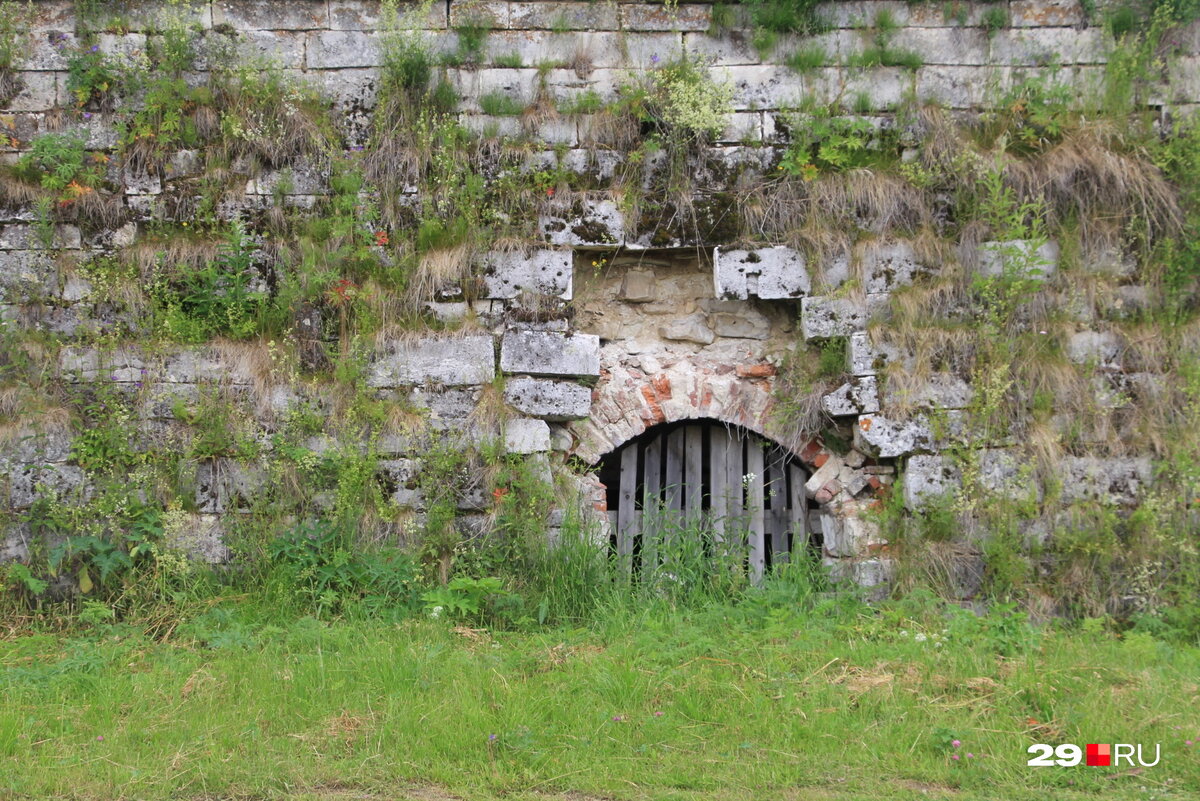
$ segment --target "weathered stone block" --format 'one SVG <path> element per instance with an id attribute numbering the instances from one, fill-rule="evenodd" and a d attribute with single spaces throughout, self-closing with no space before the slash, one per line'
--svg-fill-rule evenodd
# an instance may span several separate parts
<path id="1" fill-rule="evenodd" d="M 1056 242 L 1050 241 L 1040 243 L 1033 240 L 986 241 L 979 248 L 979 272 L 986 277 L 995 277 L 1004 274 L 1006 270 L 1033 279 L 1044 280 L 1056 272 L 1059 256 L 1059 248 Z"/>
<path id="2" fill-rule="evenodd" d="M 930 271 L 917 258 L 911 244 L 903 241 L 890 243 L 872 244 L 867 247 L 862 255 L 866 289 L 867 293 L 888 293 L 900 287 L 911 284 L 916 276 Z"/>
<path id="3" fill-rule="evenodd" d="M 188 515 L 186 520 L 166 532 L 165 544 L 169 547 L 184 553 L 190 558 L 210 564 L 219 564 L 229 561 L 230 552 L 224 541 L 224 527 L 216 515 Z"/>
<path id="4" fill-rule="evenodd" d="M 411 342 L 394 341 L 387 344 L 371 366 L 367 381 L 371 387 L 394 387 L 434 383 L 455 386 L 482 384 L 490 382 L 495 376 L 494 340 L 491 336 L 477 335 L 458 338 L 429 338 Z"/>
<path id="5" fill-rule="evenodd" d="M 921 381 L 914 383 L 905 376 L 901 387 L 895 382 L 890 382 L 884 387 L 883 400 L 886 406 L 914 407 L 930 409 L 961 409 L 968 406 L 973 396 L 973 389 L 963 378 L 951 373 L 940 372 L 931 374 Z"/>
<path id="6" fill-rule="evenodd" d="M 857 376 L 822 398 L 822 408 L 831 416 L 847 416 L 879 412 L 879 400 L 876 376 Z"/>
<path id="7" fill-rule="evenodd" d="M 551 295 L 567 300 L 572 297 L 573 253 L 568 250 L 537 250 L 530 253 L 515 251 L 492 252 L 484 256 L 486 297 L 497 299 L 513 298 L 523 292 L 544 295 Z"/>
<path id="8" fill-rule="evenodd" d="M 514 2 L 509 4 L 509 27 L 518 30 L 547 29 L 558 30 L 596 30 L 615 31 L 621 28 L 618 7 L 614 4 L 603 4 L 591 2 Z M 646 30 L 663 30 L 655 28 Z"/>
<path id="9" fill-rule="evenodd" d="M 723 299 L 746 299 L 753 296 L 765 299 L 798 298 L 808 294 L 811 288 L 811 283 L 803 254 L 790 248 L 778 246 L 748 250 L 714 248 L 713 260 L 715 297 Z"/>
<path id="10" fill-rule="evenodd" d="M 1105 459 L 1094 457 L 1068 457 L 1061 462 L 1062 498 L 1066 502 L 1092 500 L 1126 506 L 1135 504 L 1151 481 L 1153 473 L 1150 459 L 1142 457 Z"/>
<path id="11" fill-rule="evenodd" d="M 630 31 L 706 31 L 711 23 L 711 5 L 691 3 L 671 6 L 645 3 L 627 3 L 621 5 L 621 28 Z"/>
<path id="12" fill-rule="evenodd" d="M 80 467 L 66 464 L 46 464 L 44 465 L 25 465 L 13 470 L 9 477 L 9 505 L 11 509 L 22 510 L 31 507 L 35 500 L 44 497 L 66 500 L 86 500 L 90 495 L 90 489 L 85 472 Z"/>
<path id="13" fill-rule="evenodd" d="M 9 303 L 21 303 L 42 301 L 56 294 L 58 283 L 58 268 L 51 253 L 47 251 L 15 250 L 17 251 L 0 251 L 0 302 Z"/>
<path id="14" fill-rule="evenodd" d="M 599 337 L 594 335 L 522 330 L 510 330 L 502 337 L 500 363 L 502 372 L 550 376 L 599 376 Z"/>
<path id="15" fill-rule="evenodd" d="M 290 0 L 286 3 L 280 3 L 273 0 L 219 0 L 212 4 L 212 17 L 214 25 L 227 25 L 239 31 L 266 30 L 311 30 L 329 28 L 328 4 L 323 0 Z"/>
<path id="16" fill-rule="evenodd" d="M 333 69 L 379 67 L 383 62 L 383 55 L 377 34 L 363 31 L 319 31 L 308 34 L 304 62 L 307 69 Z"/>
<path id="17" fill-rule="evenodd" d="M 866 555 L 868 545 L 879 538 L 878 525 L 872 521 L 856 516 L 822 513 L 823 542 L 825 550 L 832 557 L 858 557 Z"/>
<path id="18" fill-rule="evenodd" d="M 945 420 L 935 427 L 926 416 L 917 416 L 912 419 L 903 421 L 890 419 L 880 414 L 862 415 L 854 428 L 854 448 L 879 458 L 892 458 L 918 452 L 940 450 L 940 440 L 952 434 L 961 427 L 961 412 L 951 411 L 946 413 Z"/>
<path id="19" fill-rule="evenodd" d="M 1122 355 L 1125 345 L 1121 336 L 1113 331 L 1082 331 L 1071 335 L 1067 345 L 1067 354 L 1071 361 L 1080 364 L 1095 364 L 1098 368 L 1120 370 L 1122 363 Z"/>
<path id="20" fill-rule="evenodd" d="M 505 446 L 507 452 L 515 454 L 524 454 L 544 452 L 550 450 L 550 434 L 549 427 L 545 421 L 541 419 L 518 418 L 507 421 L 504 426 Z"/>
<path id="21" fill-rule="evenodd" d="M 591 390 L 576 383 L 525 377 L 515 377 L 507 380 L 504 393 L 505 401 L 518 412 L 545 420 L 558 422 L 586 418 L 591 410 Z"/>
<path id="22" fill-rule="evenodd" d="M 704 298 L 700 300 L 700 306 L 706 312 L 709 325 L 717 336 L 721 337 L 766 340 L 770 334 L 770 320 L 750 304 L 734 301 L 722 301 Z"/>
<path id="23" fill-rule="evenodd" d="M 850 333 L 847 348 L 848 352 L 849 372 L 854 375 L 874 375 L 881 371 L 889 364 L 898 360 L 900 356 L 898 349 L 890 344 L 874 344 L 869 334 L 864 331 Z"/>
<path id="24" fill-rule="evenodd" d="M 71 225 L 56 225 L 49 243 L 44 241 L 35 226 L 21 222 L 0 227 L 0 250 L 17 251 L 32 251 L 56 248 L 77 250 L 81 248 L 81 235 L 78 227 Z"/>
<path id="25" fill-rule="evenodd" d="M 619 299 L 628 303 L 646 303 L 655 301 L 657 298 L 655 273 L 651 270 L 629 269 L 623 277 L 620 290 L 618 295 Z"/>
<path id="26" fill-rule="evenodd" d="M 886 307 L 887 300 L 886 295 L 868 295 L 862 298 L 821 296 L 803 297 L 801 309 L 801 326 L 804 339 L 824 339 L 841 336 L 848 336 L 855 332 L 864 330 L 872 315 L 877 311 Z"/>
<path id="27" fill-rule="evenodd" d="M 197 470 L 195 500 L 197 510 L 203 514 L 218 514 L 239 509 L 248 508 L 254 496 L 266 482 L 268 473 L 260 466 L 222 458 L 201 462 Z"/>
<path id="28" fill-rule="evenodd" d="M 708 327 L 705 315 L 697 313 L 672 320 L 658 330 L 659 336 L 666 340 L 688 342 L 704 345 L 708 345 L 715 341 L 715 333 Z"/>
<path id="29" fill-rule="evenodd" d="M 625 239 L 625 218 L 614 201 L 605 199 L 584 201 L 562 215 L 539 217 L 539 230 L 546 241 L 555 245 L 590 246 L 619 244 Z"/>

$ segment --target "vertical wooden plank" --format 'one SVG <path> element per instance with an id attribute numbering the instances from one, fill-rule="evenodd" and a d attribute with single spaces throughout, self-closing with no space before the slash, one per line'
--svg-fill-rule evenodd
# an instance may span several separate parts
<path id="1" fill-rule="evenodd" d="M 680 428 L 669 433 L 666 438 L 666 469 L 664 483 L 664 488 L 666 492 L 666 504 L 669 509 L 677 512 L 682 510 L 682 488 L 683 482 L 684 440 L 685 434 L 684 429 Z"/>
<path id="2" fill-rule="evenodd" d="M 624 447 L 621 458 L 621 465 L 617 536 L 618 554 L 623 571 L 627 574 L 631 573 L 634 542 L 638 531 L 639 515 L 636 507 L 637 469 L 638 449 L 636 445 L 630 444 Z"/>
<path id="3" fill-rule="evenodd" d="M 764 467 L 762 447 L 755 437 L 749 441 L 747 448 L 746 469 L 749 480 L 746 504 L 748 511 L 748 550 L 750 579 L 755 584 L 761 583 L 765 566 L 764 507 Z"/>
<path id="4" fill-rule="evenodd" d="M 768 497 L 767 502 L 770 507 L 768 531 L 770 536 L 772 564 L 781 564 L 788 561 L 789 547 L 789 521 L 787 511 L 789 500 L 785 456 L 777 449 L 772 449 L 767 467 L 769 482 L 766 491 Z"/>
<path id="5" fill-rule="evenodd" d="M 727 469 L 726 462 L 729 451 L 729 435 L 726 428 L 714 426 L 710 430 L 710 522 L 714 543 L 723 544 L 726 525 L 727 505 Z"/>
<path id="6" fill-rule="evenodd" d="M 641 564 L 643 577 L 648 577 L 658 568 L 658 547 L 662 529 L 663 502 L 662 497 L 662 435 L 657 435 L 646 447 L 644 457 L 644 489 L 641 534 Z"/>
<path id="7" fill-rule="evenodd" d="M 744 492 L 743 477 L 746 473 L 743 453 L 745 442 L 740 433 L 726 428 L 727 436 L 726 489 L 726 539 L 729 552 L 741 558 L 745 550 L 745 521 L 743 496 Z"/>
<path id="8" fill-rule="evenodd" d="M 807 551 L 809 542 L 807 506 L 807 501 L 804 489 L 806 478 L 805 472 L 793 463 L 789 468 L 789 522 L 792 533 L 792 548 L 797 554 L 797 558 L 803 558 L 803 554 Z"/>
<path id="9" fill-rule="evenodd" d="M 693 525 L 700 519 L 702 508 L 703 441 L 703 428 L 697 425 L 685 426 L 684 475 L 685 498 L 688 522 Z"/>

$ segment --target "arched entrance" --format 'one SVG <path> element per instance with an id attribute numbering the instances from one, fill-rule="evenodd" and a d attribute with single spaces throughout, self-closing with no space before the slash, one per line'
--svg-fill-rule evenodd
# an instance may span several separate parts
<path id="1" fill-rule="evenodd" d="M 752 581 L 757 582 L 772 566 L 786 562 L 795 554 L 820 556 L 821 542 L 809 534 L 805 485 L 808 476 L 799 460 L 788 450 L 747 429 L 709 419 L 655 425 L 599 459 L 598 479 L 606 486 L 611 546 L 634 576 L 659 569 L 673 551 L 681 547 L 702 547 L 707 554 L 744 567 Z"/>

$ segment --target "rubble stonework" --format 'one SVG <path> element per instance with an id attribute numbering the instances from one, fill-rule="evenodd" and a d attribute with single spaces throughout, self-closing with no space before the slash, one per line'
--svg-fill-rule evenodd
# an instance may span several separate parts
<path id="1" fill-rule="evenodd" d="M 440 318 L 471 321 L 460 334 L 386 332 L 368 344 L 361 382 L 379 399 L 427 421 L 434 434 L 423 440 L 395 436 L 370 443 L 391 502 L 415 513 L 424 509 L 417 476 L 431 439 L 478 436 L 494 406 L 503 406 L 502 445 L 548 465 L 590 464 L 657 424 L 706 418 L 747 428 L 790 449 L 809 473 L 803 490 L 824 539 L 824 559 L 833 574 L 871 587 L 887 584 L 892 568 L 888 539 L 873 515 L 889 486 L 902 474 L 904 504 L 913 512 L 962 486 L 965 466 L 948 451 L 961 447 L 975 388 L 941 366 L 913 382 L 888 381 L 895 368 L 915 372 L 917 356 L 886 342 L 889 298 L 938 270 L 912 242 L 881 237 L 851 252 L 826 258 L 781 244 L 751 247 L 712 214 L 704 227 L 684 231 L 667 221 L 637 230 L 616 192 L 597 191 L 566 200 L 536 218 L 537 245 L 478 253 L 477 286 L 455 287 L 431 307 Z M 1052 54 L 1065 80 L 1084 86 L 1103 72 L 1107 45 L 1076 2 L 1012 2 L 1012 26 L 987 32 L 980 21 L 987 4 L 967 3 L 953 16 L 931 5 L 875 0 L 823 4 L 828 62 L 803 75 L 750 46 L 744 32 L 709 34 L 714 6 L 705 3 L 451 2 L 430 5 L 420 25 L 433 53 L 453 53 L 463 23 L 485 13 L 491 28 L 478 64 L 447 67 L 446 77 L 462 96 L 458 117 L 470 131 L 531 134 L 529 164 L 572 170 L 602 183 L 632 166 L 616 149 L 594 145 L 604 120 L 591 110 L 520 117 L 488 115 L 480 98 L 496 93 L 553 108 L 591 94 L 610 102 L 632 74 L 686 51 L 710 63 L 714 79 L 731 87 L 734 113 L 696 173 L 703 195 L 729 193 L 743 175 L 758 179 L 776 168 L 790 108 L 803 96 L 820 103 L 853 97 L 864 114 L 888 114 L 906 94 L 956 110 L 979 109 L 987 88 L 1014 70 L 1042 66 Z M 204 159 L 197 151 L 180 150 L 155 174 L 109 165 L 123 219 L 111 230 L 35 225 L 28 209 L 6 209 L 0 223 L 0 320 L 62 340 L 53 372 L 76 389 L 101 384 L 139 400 L 130 440 L 169 443 L 186 407 L 216 389 L 247 410 L 249 435 L 265 452 L 291 415 L 336 402 L 273 361 L 279 355 L 225 344 L 144 348 L 135 330 L 116 348 L 103 343 L 123 325 L 79 266 L 132 244 L 164 218 Z M 367 0 L 213 0 L 191 4 L 199 27 L 242 36 L 247 48 L 322 89 L 343 118 L 348 148 L 362 149 L 380 87 L 381 4 Z M 95 149 L 115 154 L 119 134 L 108 112 L 74 114 L 65 59 L 51 42 L 74 39 L 73 4 L 64 0 L 38 0 L 33 46 L 16 71 L 22 88 L 4 110 L 12 159 L 40 132 L 74 129 Z M 70 430 L 59 422 L 32 421 L 0 446 L 0 501 L 16 522 L 42 497 L 83 501 L 92 491 L 86 471 L 73 462 Z M 226 561 L 222 517 L 246 513 L 266 479 L 260 463 L 227 454 L 199 460 L 191 509 L 171 534 L 180 549 L 206 561 Z M 845 349 L 847 381 L 816 398 L 825 417 L 853 435 L 840 445 L 794 434 L 780 405 L 779 372 L 799 342 Z M 246 190 L 230 194 L 212 214 L 225 221 L 269 214 L 276 206 L 310 208 L 331 192 L 329 165 L 303 164 L 236 175 Z M 1153 479 L 1149 459 L 1064 457 L 1061 494 L 1069 500 L 1133 506 Z M 972 265 L 984 276 L 1018 268 L 1041 280 L 1056 272 L 1061 254 L 1055 242 L 1019 240 L 980 243 Z M 1094 365 L 1115 382 L 1153 384 L 1160 375 L 1126 372 L 1126 342 L 1081 320 L 1066 349 L 1069 361 Z M 925 62 L 915 70 L 850 68 L 845 57 L 863 48 L 863 26 L 883 10 L 893 14 L 897 46 L 919 50 Z M 1010 498 L 1045 495 L 1000 442 L 977 443 L 979 483 Z M 104 53 L 141 53 L 148 45 L 141 14 L 130 14 L 125 28 L 97 38 Z M 13 522 L 0 531 L 0 562 L 29 554 L 29 525 Z M 1130 278 L 1120 289 L 1132 308 L 1143 294 L 1116 254 L 1098 254 L 1093 269 Z M 1200 80 L 1179 84 L 1173 103 L 1200 104 Z M 316 458 L 345 447 L 314 437 L 303 444 Z M 483 520 L 489 502 L 481 491 L 465 510 Z M 590 504 L 602 515 L 603 491 L 590 486 Z"/>

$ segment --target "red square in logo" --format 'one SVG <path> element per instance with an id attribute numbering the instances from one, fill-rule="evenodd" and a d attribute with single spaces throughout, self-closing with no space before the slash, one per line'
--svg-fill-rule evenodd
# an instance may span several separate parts
<path id="1" fill-rule="evenodd" d="M 1111 766 L 1111 746 L 1108 744 L 1088 744 L 1086 747 L 1086 765 L 1091 766 Z"/>

